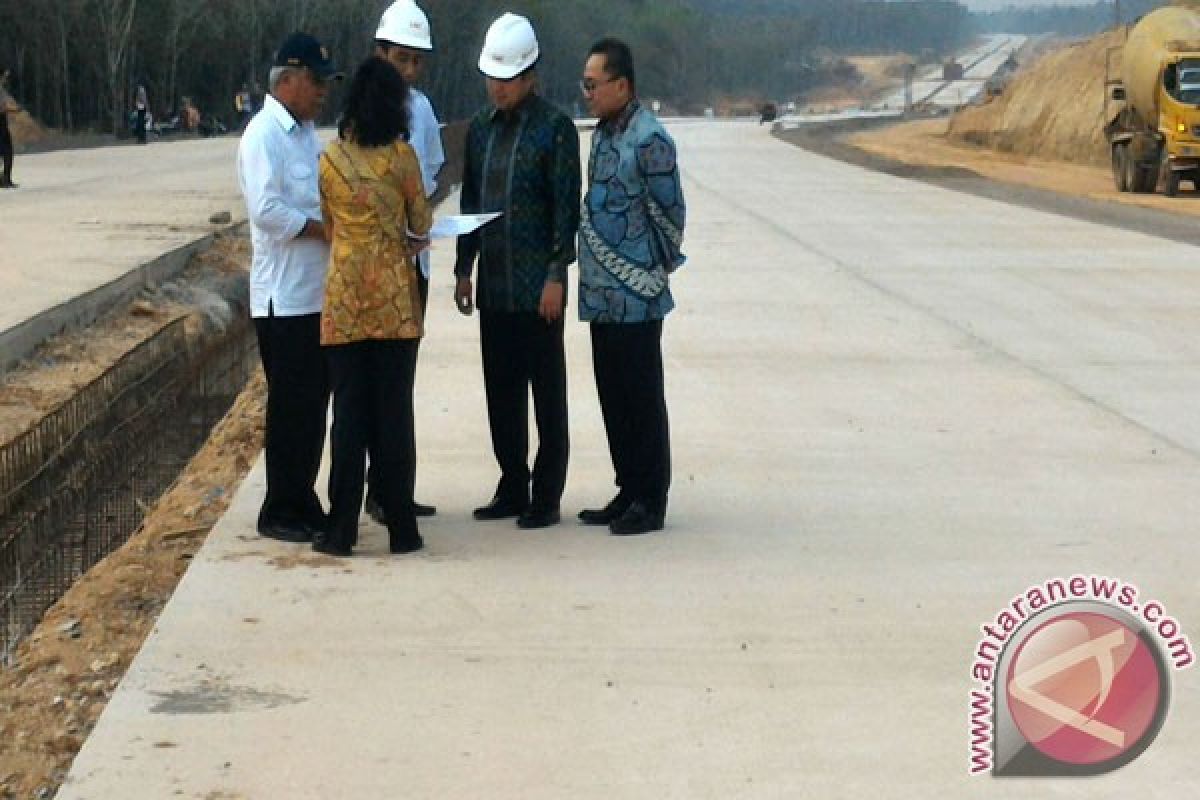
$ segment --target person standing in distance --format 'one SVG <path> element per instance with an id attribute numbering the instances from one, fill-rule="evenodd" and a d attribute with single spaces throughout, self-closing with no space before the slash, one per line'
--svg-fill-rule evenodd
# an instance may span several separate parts
<path id="1" fill-rule="evenodd" d="M 414 86 L 422 74 L 426 58 L 434 49 L 428 17 L 413 0 L 397 0 L 382 15 L 375 37 L 375 55 L 383 58 L 395 67 L 408 86 L 408 103 L 409 121 L 408 144 L 414 149 L 419 164 L 426 199 L 432 198 L 438 188 L 437 177 L 445 162 L 440 123 L 427 96 Z M 430 252 L 424 249 L 418 256 L 417 279 L 423 318 L 427 307 L 431 266 Z M 385 516 L 373 490 L 375 473 L 372 469 L 368 478 L 366 512 L 378 523 L 386 525 Z M 418 518 L 432 516 L 437 512 L 434 506 L 413 501 L 413 511 Z"/>
<path id="2" fill-rule="evenodd" d="M 12 172 L 14 156 L 14 146 L 8 122 L 9 115 L 20 111 L 20 107 L 6 89 L 9 76 L 9 70 L 0 66 L 0 168 L 0 188 L 14 189 L 19 187 L 12 179 Z"/>
<path id="3" fill-rule="evenodd" d="M 599 121 L 592 143 L 580 231 L 580 319 L 590 324 L 594 373 L 619 493 L 604 508 L 584 510 L 578 515 L 585 524 L 607 524 L 616 535 L 640 534 L 663 529 L 671 471 L 670 446 L 661 346 L 663 321 L 674 306 L 668 278 L 686 260 L 680 251 L 685 221 L 685 208 L 674 142 L 657 119 L 637 98 L 633 58 L 629 47 L 617 39 L 603 39 L 591 47 L 580 86 L 590 109 Z"/>
<path id="4" fill-rule="evenodd" d="M 318 165 L 322 148 L 313 123 L 323 109 L 329 81 L 337 77 L 327 50 L 311 35 L 295 33 L 283 41 L 270 72 L 270 91 L 260 112 L 251 119 L 240 140 L 237 163 L 240 187 L 246 202 L 253 246 L 250 280 L 250 305 L 268 389 L 265 438 L 267 489 L 256 527 L 261 535 L 285 541 L 308 542 L 325 527 L 326 518 L 314 489 L 324 444 L 326 416 L 330 392 L 324 356 L 320 348 L 320 321 L 329 251 L 320 205 Z"/>
<path id="5" fill-rule="evenodd" d="M 540 53 L 536 36 L 527 18 L 505 13 L 489 29 L 479 62 L 492 103 L 472 118 L 466 138 L 461 206 L 462 213 L 502 212 L 504 216 L 458 241 L 456 302 L 462 314 L 472 313 L 472 272 L 478 259 L 478 285 L 474 300 L 480 311 L 481 349 L 491 441 L 502 474 L 491 501 L 473 512 L 477 520 L 517 517 L 521 528 L 542 528 L 559 523 L 569 452 L 563 316 L 567 267 L 574 261 L 581 185 L 578 136 L 573 121 L 537 94 L 534 70 Z M 528 398 L 532 387 L 538 433 L 538 451 L 531 474 L 528 464 Z"/>
<path id="6" fill-rule="evenodd" d="M 134 129 L 137 142 L 144 145 L 147 141 L 149 119 L 149 107 L 147 91 L 143 84 L 138 84 L 135 93 L 134 108 L 135 120 Z"/>

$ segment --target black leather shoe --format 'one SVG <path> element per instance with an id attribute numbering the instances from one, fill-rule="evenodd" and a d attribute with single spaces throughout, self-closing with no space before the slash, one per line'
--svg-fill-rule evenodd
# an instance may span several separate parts
<path id="1" fill-rule="evenodd" d="M 507 499 L 496 497 L 489 504 L 475 509 L 473 513 L 474 519 L 482 521 L 495 520 L 518 517 L 525 512 L 529 504 L 525 501 Z"/>
<path id="2" fill-rule="evenodd" d="M 414 552 L 423 548 L 424 544 L 417 525 L 415 515 L 409 514 L 405 518 L 387 526 L 389 539 L 389 551 L 394 554 L 402 554 Z"/>
<path id="3" fill-rule="evenodd" d="M 422 537 L 415 530 L 408 532 L 398 532 L 394 533 L 389 530 L 389 551 L 393 554 L 405 554 L 415 552 L 423 549 L 424 545 Z"/>
<path id="4" fill-rule="evenodd" d="M 602 509 L 586 509 L 579 512 L 578 518 L 584 525 L 607 525 L 622 515 L 631 506 L 631 501 L 619 493 Z"/>
<path id="5" fill-rule="evenodd" d="M 610 530 L 613 535 L 637 535 L 662 530 L 664 525 L 664 518 L 662 514 L 653 512 L 641 502 L 633 502 L 625 512 L 610 523 Z"/>
<path id="6" fill-rule="evenodd" d="M 380 525 L 386 526 L 386 516 L 381 505 L 372 497 L 368 497 L 365 504 L 365 510 L 370 518 Z M 436 515 L 436 507 L 416 502 L 413 502 L 413 512 L 415 517 L 431 517 Z"/>
<path id="7" fill-rule="evenodd" d="M 314 552 L 337 557 L 350 557 L 353 553 L 352 546 L 335 541 L 332 537 L 324 533 L 320 533 L 314 537 L 312 547 Z"/>
<path id="8" fill-rule="evenodd" d="M 517 518 L 517 527 L 524 529 L 537 529 L 551 526 L 560 523 L 560 511 L 558 507 L 531 506 Z"/>
<path id="9" fill-rule="evenodd" d="M 314 535 L 317 531 L 312 527 L 302 523 L 260 522 L 257 527 L 257 531 L 261 536 L 279 541 L 291 543 L 308 543 L 313 541 Z"/>

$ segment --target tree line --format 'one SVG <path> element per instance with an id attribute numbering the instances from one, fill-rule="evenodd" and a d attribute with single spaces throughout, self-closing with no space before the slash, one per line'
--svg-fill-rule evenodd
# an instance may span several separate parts
<path id="1" fill-rule="evenodd" d="M 906 52 L 941 55 L 962 45 L 971 33 L 966 7 L 950 0 L 887 2 L 880 0 L 560 0 L 424 0 L 438 49 L 428 64 L 425 86 L 444 120 L 462 119 L 485 102 L 484 84 L 475 66 L 485 31 L 492 20 L 508 9 L 528 16 L 535 24 L 544 53 L 539 69 L 544 94 L 568 110 L 581 108 L 577 82 L 588 45 L 602 35 L 618 35 L 630 43 L 638 60 L 639 92 L 681 112 L 697 112 L 724 95 L 786 99 L 820 82 L 831 53 Z M 0 0 L 0 67 L 12 69 L 12 91 L 43 124 L 69 130 L 124 131 L 136 85 L 146 85 L 153 114 L 160 117 L 179 109 L 182 96 L 190 97 L 203 113 L 233 120 L 233 98 L 243 85 L 264 91 L 273 51 L 289 31 L 306 30 L 327 42 L 342 68 L 351 69 L 370 52 L 374 30 L 386 0 Z"/>
<path id="2" fill-rule="evenodd" d="M 1026 34 L 1054 33 L 1065 36 L 1090 36 L 1115 26 L 1118 22 L 1117 12 L 1119 8 L 1121 24 L 1130 24 L 1151 11 L 1170 3 L 1165 0 L 1120 0 L 1119 4 L 1111 0 L 1104 0 L 1088 5 L 1043 7 L 1039 8 L 1019 8 L 1015 6 L 996 11 L 974 15 L 974 29 L 981 33 L 996 32 Z"/>

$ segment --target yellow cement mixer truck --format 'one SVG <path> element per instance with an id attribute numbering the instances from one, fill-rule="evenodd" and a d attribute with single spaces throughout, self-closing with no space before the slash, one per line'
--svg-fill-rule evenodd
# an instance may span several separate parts
<path id="1" fill-rule="evenodd" d="M 1162 8 L 1147 15 L 1133 27 L 1121 52 L 1120 81 L 1109 80 L 1109 98 L 1115 102 L 1106 115 L 1109 120 L 1105 130 L 1110 145 L 1114 179 L 1118 190 L 1124 192 L 1155 192 L 1161 187 L 1168 196 L 1175 196 L 1182 180 L 1191 181 L 1195 189 L 1200 190 L 1200 12 L 1183 8 Z"/>

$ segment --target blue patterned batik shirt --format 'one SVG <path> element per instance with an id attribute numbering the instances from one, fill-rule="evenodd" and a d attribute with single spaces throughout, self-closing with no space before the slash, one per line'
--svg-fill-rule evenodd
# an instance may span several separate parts
<path id="1" fill-rule="evenodd" d="M 668 276 L 686 261 L 681 249 L 686 214 L 674 142 L 654 115 L 634 100 L 618 118 L 602 123 L 594 133 L 588 167 L 589 187 L 584 200 L 579 239 L 580 289 L 579 308 L 582 321 L 601 323 L 637 323 L 662 320 L 674 307 Z"/>

